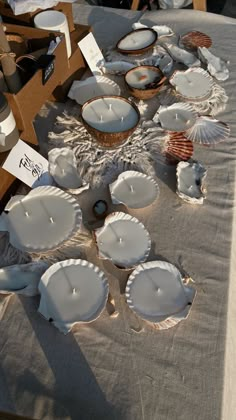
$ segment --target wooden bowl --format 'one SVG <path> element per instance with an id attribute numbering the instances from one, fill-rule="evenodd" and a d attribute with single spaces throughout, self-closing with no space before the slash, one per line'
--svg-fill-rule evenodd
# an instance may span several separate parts
<path id="1" fill-rule="evenodd" d="M 166 78 L 160 70 L 160 69 L 154 66 L 147 65 L 143 65 L 134 68 L 128 71 L 125 75 L 125 83 L 130 94 L 134 97 L 142 100 L 146 100 L 151 98 L 155 96 L 160 90 L 162 86 L 166 80 Z M 141 74 L 143 69 L 149 69 L 156 73 L 157 77 L 157 81 L 156 82 L 154 81 L 151 85 L 151 83 L 144 88 L 145 89 L 141 88 L 134 87 L 128 83 L 129 76 L 133 73 L 140 71 Z"/>
<path id="2" fill-rule="evenodd" d="M 81 114 L 81 118 L 84 125 L 89 134 L 102 146 L 108 148 L 115 147 L 125 142 L 128 137 L 134 132 L 138 125 L 140 120 L 140 113 L 138 107 L 133 103 L 127 99 L 123 97 L 112 95 L 106 96 L 105 94 L 100 96 L 96 97 L 86 101 L 82 107 Z M 87 105 L 94 101 L 100 99 L 104 98 L 117 98 L 126 102 L 136 111 L 137 115 L 137 123 L 132 127 L 124 131 L 116 132 L 108 132 L 97 129 L 92 126 L 85 120 L 83 116 L 83 112 Z"/>
<path id="3" fill-rule="evenodd" d="M 116 48 L 119 53 L 124 54 L 136 55 L 140 55 L 151 49 L 152 49 L 156 42 L 158 37 L 157 32 L 150 28 L 143 28 L 135 30 L 134 30 L 130 32 L 121 38 L 116 45 Z M 119 47 L 119 45 L 124 39 L 132 34 L 139 33 L 137 32 L 142 32 L 145 31 L 150 31 L 153 35 L 153 40 L 150 44 L 145 47 L 137 49 L 129 49 L 131 50 L 124 49 Z"/>

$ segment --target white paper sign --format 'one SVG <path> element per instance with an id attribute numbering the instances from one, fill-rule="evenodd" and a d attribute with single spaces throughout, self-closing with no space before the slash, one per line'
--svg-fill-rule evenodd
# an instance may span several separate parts
<path id="1" fill-rule="evenodd" d="M 81 51 L 85 58 L 90 69 L 94 75 L 98 75 L 102 74 L 100 67 L 105 61 L 105 60 L 99 47 L 92 33 L 89 33 L 88 35 L 83 38 L 79 43 L 78 41 L 78 45 Z"/>
<path id="2" fill-rule="evenodd" d="M 48 161 L 31 147 L 23 141 L 19 140 L 15 146 L 13 147 L 8 156 L 2 167 L 4 169 L 29 186 L 33 188 L 37 187 L 41 185 L 53 185 L 53 179 L 48 171 Z"/>

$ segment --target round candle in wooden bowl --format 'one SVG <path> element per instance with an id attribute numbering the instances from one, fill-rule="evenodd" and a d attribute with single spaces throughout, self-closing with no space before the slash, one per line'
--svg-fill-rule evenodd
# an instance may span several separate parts
<path id="1" fill-rule="evenodd" d="M 104 147 L 112 147 L 122 143 L 131 135 L 138 125 L 140 118 L 140 114 L 137 106 L 125 98 L 118 96 L 99 96 L 88 101 L 83 105 L 81 115 L 83 123 L 88 132 Z"/>
<path id="2" fill-rule="evenodd" d="M 151 248 L 151 241 L 149 233 L 141 222 L 136 218 L 122 212 L 115 212 L 106 217 L 103 227 L 94 231 L 99 257 L 105 259 L 110 259 L 116 266 L 124 268 L 130 268 L 141 262 L 146 261 Z"/>
<path id="3" fill-rule="evenodd" d="M 158 37 L 157 32 L 152 29 L 148 28 L 142 28 L 130 32 L 120 39 L 117 44 L 116 47 L 119 52 L 123 54 L 142 54 L 154 47 Z"/>
<path id="4" fill-rule="evenodd" d="M 153 261 L 138 265 L 129 278 L 126 288 L 126 299 L 129 306 L 135 313 L 143 319 L 155 323 L 159 323 L 169 318 L 176 317 L 169 326 L 174 325 L 187 316 L 193 300 L 195 292 L 192 288 L 185 286 L 180 273 L 177 268 L 173 265 L 164 261 Z"/>
<path id="5" fill-rule="evenodd" d="M 109 185 L 109 187 L 113 204 L 118 204 L 122 203 L 129 208 L 137 209 L 146 207 L 153 203 L 157 198 L 159 194 L 159 187 L 156 181 L 151 177 L 147 175 L 137 171 L 125 171 L 119 175 L 116 181 Z"/>
<path id="6" fill-rule="evenodd" d="M 61 331 L 65 333 L 69 332 L 73 325 L 79 322 L 80 323 L 90 322 L 99 317 L 106 304 L 108 296 L 108 282 L 103 272 L 95 265 L 87 261 L 79 259 L 77 260 L 72 259 L 70 260 L 62 261 L 54 264 L 45 272 L 41 278 L 39 285 L 39 290 L 41 294 L 41 299 L 39 308 L 39 312 L 47 319 L 51 319 L 54 325 Z"/>
<path id="7" fill-rule="evenodd" d="M 162 73 L 159 68 L 154 66 L 144 65 L 143 66 L 139 66 L 128 71 L 125 76 L 125 81 L 129 91 L 131 95 L 137 98 L 142 100 L 149 99 L 156 95 L 162 86 L 166 79 L 166 78 Z"/>

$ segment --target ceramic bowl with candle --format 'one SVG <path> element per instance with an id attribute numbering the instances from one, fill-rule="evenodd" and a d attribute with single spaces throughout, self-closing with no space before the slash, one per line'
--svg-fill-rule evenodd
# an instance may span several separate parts
<path id="1" fill-rule="evenodd" d="M 114 95 L 110 96 L 101 96 L 91 99 L 84 104 L 82 108 L 81 115 L 82 121 L 85 127 L 91 136 L 96 139 L 98 143 L 104 147 L 114 147 L 124 142 L 134 131 L 138 125 L 140 120 L 140 114 L 137 106 L 125 98 Z"/>
<path id="2" fill-rule="evenodd" d="M 105 307 L 108 297 L 109 288 L 107 280 L 104 273 L 95 265 L 85 260 L 77 259 L 71 259 L 54 263 L 42 276 L 39 285 L 39 290 L 41 294 L 41 299 L 38 311 L 47 319 L 51 319 L 53 323 L 59 330 L 65 334 L 69 332 L 75 323 L 88 323 L 93 321 L 98 318 Z"/>
<path id="3" fill-rule="evenodd" d="M 155 96 L 161 88 L 167 78 L 163 74 L 158 67 L 146 65 L 142 65 L 132 69 L 127 72 L 125 76 L 125 82 L 131 95 L 137 98 L 142 100 L 149 99 Z"/>
<path id="4" fill-rule="evenodd" d="M 137 171 L 125 171 L 119 175 L 116 181 L 109 185 L 112 201 L 115 204 L 123 204 L 129 208 L 136 209 L 142 208 L 146 207 L 150 205 L 156 200 L 159 195 L 159 187 L 156 181 L 151 177 L 147 175 Z"/>
<path id="5" fill-rule="evenodd" d="M 130 309 L 136 313 L 141 318 L 146 321 L 153 323 L 159 329 L 166 329 L 175 325 L 188 316 L 196 291 L 184 283 L 186 283 L 178 269 L 173 265 L 164 261 L 152 261 L 138 265 L 129 278 L 126 287 L 126 299 Z"/>
<path id="6" fill-rule="evenodd" d="M 158 37 L 157 32 L 152 29 L 148 28 L 141 28 L 130 32 L 120 39 L 117 44 L 116 48 L 119 53 L 126 54 L 136 54 L 134 55 L 142 54 L 151 49 L 152 49 L 156 42 Z"/>
<path id="7" fill-rule="evenodd" d="M 98 256 L 102 259 L 109 259 L 117 266 L 123 268 L 131 268 L 137 265 L 138 263 L 146 261 L 150 252 L 151 246 L 151 241 L 149 233 L 141 222 L 136 218 L 122 212 L 115 212 L 106 217 L 103 227 L 96 229 L 94 233 L 98 252 Z"/>

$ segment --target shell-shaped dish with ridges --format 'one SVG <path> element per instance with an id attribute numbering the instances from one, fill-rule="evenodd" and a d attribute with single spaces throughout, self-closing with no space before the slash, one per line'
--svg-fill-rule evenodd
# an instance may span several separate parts
<path id="1" fill-rule="evenodd" d="M 120 95 L 121 91 L 117 83 L 106 77 L 97 75 L 99 76 L 93 76 L 81 81 L 82 80 L 77 80 L 73 81 L 72 85 L 68 94 L 68 97 L 74 100 L 79 104 L 82 105 L 89 100 L 95 97 L 103 95 Z M 104 65 L 105 66 L 106 62 Z"/>
<path id="2" fill-rule="evenodd" d="M 188 103 L 184 103 L 179 102 L 174 104 L 167 107 L 163 106 L 160 106 L 157 111 L 153 118 L 153 121 L 161 124 L 161 126 L 164 130 L 176 132 L 181 132 L 185 131 L 190 128 L 194 125 L 197 119 L 198 114 Z"/>
<path id="3" fill-rule="evenodd" d="M 68 333 L 75 323 L 86 323 L 91 322 L 98 318 L 105 306 L 107 301 L 109 289 L 107 280 L 104 273 L 95 265 L 85 260 L 77 259 L 68 259 L 70 260 L 61 261 L 54 264 L 45 272 L 41 278 L 39 285 L 39 290 L 41 294 L 41 299 L 38 311 L 47 319 L 51 319 L 54 325 L 63 333 Z"/>
<path id="4" fill-rule="evenodd" d="M 138 263 L 146 261 L 149 255 L 151 247 L 151 239 L 149 234 L 144 225 L 136 218 L 122 212 L 115 212 L 106 217 L 104 224 L 104 226 L 94 231 L 95 238 L 98 250 L 98 256 L 103 259 L 110 259 L 116 266 L 124 268 L 130 268 L 136 266 Z"/>
<path id="5" fill-rule="evenodd" d="M 207 116 L 200 116 L 196 121 L 193 127 L 186 131 L 185 134 L 190 141 L 204 145 L 210 146 L 220 142 L 225 141 L 229 137 L 230 133 L 230 129 L 227 124 L 223 122 Z"/>
<path id="6" fill-rule="evenodd" d="M 175 325 L 181 320 L 187 317 L 192 304 L 195 292 L 192 288 L 185 286 L 184 281 L 178 269 L 173 265 L 164 261 L 153 261 L 138 265 L 129 278 L 126 287 L 125 295 L 127 303 L 131 310 L 135 312 L 139 317 L 146 321 L 156 324 L 159 329 L 164 329 L 169 328 Z"/>
<path id="7" fill-rule="evenodd" d="M 191 162 L 180 162 L 177 166 L 176 172 L 177 182 L 177 190 L 176 192 L 179 197 L 185 201 L 192 204 L 202 204 L 205 197 L 205 188 L 203 184 L 207 172 L 205 168 L 197 161 Z"/>
<path id="8" fill-rule="evenodd" d="M 5 212 L 1 216 L 0 225 L 0 230 L 4 230 L 9 232 L 10 239 L 10 243 L 17 248 L 23 251 L 30 252 L 45 252 L 56 248 L 72 237 L 80 229 L 82 220 L 82 213 L 80 207 L 75 198 L 58 188 L 49 186 L 42 186 L 34 189 L 25 196 L 14 196 L 9 202 L 5 208 Z"/>
<path id="9" fill-rule="evenodd" d="M 190 50 L 197 50 L 198 47 L 203 47 L 210 48 L 212 44 L 212 41 L 210 37 L 206 34 L 199 31 L 191 31 L 181 36 L 180 40 L 180 44 L 181 48 L 182 46 Z"/>
<path id="10" fill-rule="evenodd" d="M 170 84 L 175 87 L 176 92 L 180 95 L 187 99 L 192 101 L 205 99 L 210 96 L 214 82 L 212 78 L 207 71 L 201 68 L 192 68 L 185 71 L 176 70 L 173 74 L 169 80 Z"/>
<path id="11" fill-rule="evenodd" d="M 142 208 L 146 207 L 150 205 L 156 200 L 159 195 L 160 190 L 158 185 L 156 181 L 151 177 L 143 173 L 136 171 L 125 171 L 119 175 L 116 181 L 109 185 L 112 201 L 114 204 L 118 204 L 122 203 L 129 208 L 135 209 Z"/>
<path id="12" fill-rule="evenodd" d="M 165 142 L 163 153 L 164 152 L 168 158 L 171 157 L 176 159 L 177 160 L 181 160 L 185 161 L 189 160 L 192 156 L 194 151 L 194 148 L 192 142 L 186 139 L 185 134 L 181 132 L 180 133 L 170 132 L 168 138 Z"/>

